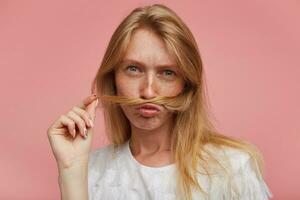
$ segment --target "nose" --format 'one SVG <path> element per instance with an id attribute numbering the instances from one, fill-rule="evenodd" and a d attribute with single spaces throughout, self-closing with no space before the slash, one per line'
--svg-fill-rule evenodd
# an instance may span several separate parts
<path id="1" fill-rule="evenodd" d="M 140 98 L 146 99 L 150 99 L 156 97 L 158 93 L 157 86 L 156 82 L 154 78 L 155 78 L 153 74 L 147 74 L 142 81 L 141 87 L 140 90 Z"/>

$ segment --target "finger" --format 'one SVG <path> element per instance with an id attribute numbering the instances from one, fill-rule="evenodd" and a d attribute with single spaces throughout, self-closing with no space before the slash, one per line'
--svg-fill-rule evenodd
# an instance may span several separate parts
<path id="1" fill-rule="evenodd" d="M 78 128 L 80 132 L 83 137 L 87 137 L 85 136 L 87 132 L 86 125 L 83 119 L 79 116 L 72 110 L 67 113 L 67 117 L 68 117 L 72 120 L 74 121 Z"/>
<path id="2" fill-rule="evenodd" d="M 98 98 L 96 99 L 91 103 L 87 106 L 86 110 L 89 114 L 91 117 L 93 122 L 94 122 L 96 113 L 96 110 L 99 102 Z"/>
<path id="3" fill-rule="evenodd" d="M 93 127 L 93 123 L 91 119 L 91 115 L 90 117 L 89 113 L 82 109 L 76 106 L 74 106 L 72 110 L 82 118 L 89 127 Z"/>
<path id="4" fill-rule="evenodd" d="M 62 115 L 60 118 L 60 120 L 61 124 L 67 127 L 68 127 L 69 133 L 70 134 L 73 136 L 74 139 L 76 135 L 75 122 L 67 117 L 68 116 Z"/>
<path id="5" fill-rule="evenodd" d="M 79 107 L 83 109 L 86 109 L 89 104 L 93 101 L 98 98 L 96 95 L 97 94 L 92 94 L 94 95 L 91 95 L 84 99 L 83 101 L 78 104 L 78 108 Z"/>

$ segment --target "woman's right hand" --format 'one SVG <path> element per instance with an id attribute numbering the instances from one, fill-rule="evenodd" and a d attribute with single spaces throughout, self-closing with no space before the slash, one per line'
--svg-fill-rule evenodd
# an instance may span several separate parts
<path id="1" fill-rule="evenodd" d="M 98 99 L 95 95 L 91 95 L 85 99 L 79 104 L 73 107 L 70 111 L 65 114 L 63 114 L 57 119 L 53 123 L 48 129 L 47 132 L 48 137 L 51 147 L 59 168 L 69 168 L 77 164 L 87 164 L 92 141 L 93 133 L 93 126 L 95 118 L 96 110 L 98 103 Z M 87 135 L 85 139 L 85 131 Z"/>

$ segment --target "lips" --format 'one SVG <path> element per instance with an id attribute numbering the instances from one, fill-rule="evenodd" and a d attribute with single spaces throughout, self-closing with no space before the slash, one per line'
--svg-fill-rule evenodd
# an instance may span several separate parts
<path id="1" fill-rule="evenodd" d="M 144 109 L 150 109 L 159 111 L 162 109 L 158 106 L 153 104 L 144 104 L 139 107 L 141 110 L 141 108 Z"/>
<path id="2" fill-rule="evenodd" d="M 151 117 L 156 115 L 162 110 L 159 106 L 152 104 L 145 104 L 141 105 L 138 109 L 139 113 L 143 116 L 147 117 Z"/>

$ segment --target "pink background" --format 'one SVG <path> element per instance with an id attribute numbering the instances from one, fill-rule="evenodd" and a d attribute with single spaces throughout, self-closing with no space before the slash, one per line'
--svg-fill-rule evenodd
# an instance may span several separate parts
<path id="1" fill-rule="evenodd" d="M 1 0 L 0 5 L 0 50 L 1 132 L 0 199 L 44 199 L 59 199 L 56 164 L 45 131 L 57 117 L 67 111 L 89 94 L 91 81 L 101 61 L 104 51 L 113 32 L 122 19 L 136 6 L 155 3 L 157 1 L 120 1 L 110 0 L 108 4 L 103 1 L 86 1 L 82 0 L 48 1 L 29 0 L 25 1 Z M 178 13 L 191 29 L 199 45 L 206 72 L 210 99 L 217 127 L 227 134 L 245 139 L 257 145 L 264 155 L 265 163 L 265 178 L 276 200 L 293 200 L 300 199 L 299 182 L 300 156 L 300 119 L 299 93 L 300 63 L 299 59 L 300 45 L 299 37 L 300 3 L 296 0 L 263 0 L 241 1 L 237 0 L 217 1 L 173 1 L 158 1 L 164 3 Z M 102 146 L 105 141 L 102 112 L 98 110 L 93 149 Z"/>

